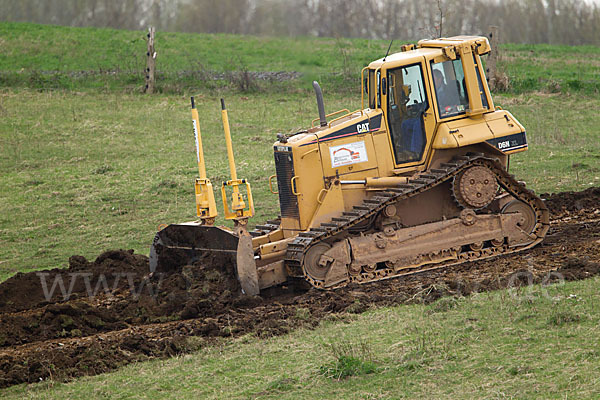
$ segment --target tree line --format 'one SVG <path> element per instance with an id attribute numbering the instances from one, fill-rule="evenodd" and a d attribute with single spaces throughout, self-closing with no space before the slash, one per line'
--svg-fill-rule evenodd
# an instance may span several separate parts
<path id="1" fill-rule="evenodd" d="M 500 28 L 502 42 L 519 43 L 551 43 L 572 45 L 587 44 L 600 45 L 600 7 L 595 0 L 122 0 L 0 0 L 1 19 L 7 21 L 21 21 L 72 26 L 90 26 L 137 30 L 153 25 L 159 30 L 170 31 L 300 36 L 307 35 L 330 37 L 355 37 L 412 41 L 423 38 L 464 34 L 485 34 L 491 24 Z"/>

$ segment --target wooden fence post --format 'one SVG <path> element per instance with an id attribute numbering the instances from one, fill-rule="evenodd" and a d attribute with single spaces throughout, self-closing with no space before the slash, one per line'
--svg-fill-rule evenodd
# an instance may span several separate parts
<path id="1" fill-rule="evenodd" d="M 147 38 L 147 57 L 146 76 L 145 93 L 153 93 L 155 85 L 155 68 L 156 52 L 154 47 L 155 29 L 154 27 L 150 27 L 148 31 Z"/>
<path id="2" fill-rule="evenodd" d="M 489 31 L 489 35 L 491 50 L 490 55 L 487 61 L 487 77 L 490 90 L 494 90 L 496 86 L 496 82 L 498 77 L 497 72 L 497 62 L 499 57 L 498 38 L 498 26 L 490 26 Z"/>

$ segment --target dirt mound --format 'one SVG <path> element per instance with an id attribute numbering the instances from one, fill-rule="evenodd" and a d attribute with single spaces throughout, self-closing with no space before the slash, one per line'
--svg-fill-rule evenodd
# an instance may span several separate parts
<path id="1" fill-rule="evenodd" d="M 69 267 L 65 269 L 56 269 L 26 273 L 18 273 L 0 285 L 0 313 L 15 312 L 35 308 L 62 301 L 66 301 L 87 296 L 93 296 L 99 293 L 119 290 L 138 283 L 148 272 L 148 260 L 145 256 L 133 254 L 133 250 L 112 250 L 103 253 L 93 262 L 89 262 L 82 256 L 74 255 L 69 258 Z"/>
<path id="2" fill-rule="evenodd" d="M 282 286 L 262 292 L 260 297 L 243 296 L 230 261 L 211 256 L 177 270 L 153 275 L 148 275 L 148 258 L 125 250 L 107 251 L 91 262 L 80 256 L 71 256 L 68 269 L 57 269 L 16 275 L 0 285 L 0 387 L 51 378 L 62 380 L 77 376 L 106 372 L 128 363 L 155 357 L 165 357 L 199 348 L 198 340 L 189 340 L 191 336 L 200 337 L 201 344 L 215 337 L 228 337 L 251 333 L 261 336 L 280 335 L 298 327 L 314 327 L 327 318 L 347 318 L 350 313 L 360 313 L 372 307 L 414 303 L 431 303 L 445 296 L 461 296 L 483 291 L 556 281 L 581 279 L 600 274 L 600 224 L 598 220 L 600 189 L 594 188 L 582 192 L 547 195 L 546 203 L 552 213 L 553 222 L 544 243 L 525 253 L 515 254 L 370 284 L 349 286 L 335 291 L 323 291 L 307 288 L 304 284 Z M 436 302 L 431 312 L 443 311 L 452 306 L 452 297 L 448 301 Z"/>
<path id="3" fill-rule="evenodd" d="M 0 347 L 19 345 L 34 341 L 87 336 L 102 332 L 124 329 L 130 326 L 199 317 L 210 317 L 218 314 L 231 305 L 242 306 L 251 306 L 261 302 L 260 298 L 251 299 L 241 295 L 239 284 L 233 273 L 233 268 L 223 268 L 223 263 L 213 257 L 206 257 L 193 265 L 185 266 L 180 270 L 148 277 L 148 257 L 133 254 L 133 250 L 127 251 L 119 250 L 102 253 L 92 264 L 80 256 L 71 256 L 69 269 L 55 270 L 17 275 L 0 286 Z M 22 296 L 25 287 L 29 296 Z"/>
<path id="4" fill-rule="evenodd" d="M 545 193 L 541 195 L 541 198 L 545 199 L 545 203 L 553 217 L 560 217 L 567 213 L 590 212 L 594 212 L 600 208 L 600 187 L 593 187 L 580 192 L 565 192 L 550 194 Z"/>
<path id="5" fill-rule="evenodd" d="M 188 265 L 170 274 L 154 277 L 153 281 L 159 289 L 152 297 L 154 303 L 149 305 L 149 309 L 152 314 L 160 316 L 175 316 L 179 319 L 186 319 L 198 317 L 208 317 L 222 312 L 222 310 L 236 302 L 240 304 L 240 299 L 245 298 L 241 293 L 241 288 L 235 275 L 233 265 L 226 262 L 217 255 L 208 255 L 192 265 Z"/>
<path id="6" fill-rule="evenodd" d="M 126 364 L 158 357 L 170 357 L 190 350 L 183 335 L 167 335 L 162 338 L 155 338 L 141 331 L 131 329 L 122 331 L 108 337 L 96 336 L 83 338 L 76 341 L 63 341 L 45 342 L 40 346 L 18 348 L 11 352 L 0 353 L 0 388 L 24 382 L 34 383 L 47 379 L 66 380 L 70 377 L 85 375 L 94 375 L 110 371 Z"/>
<path id="7" fill-rule="evenodd" d="M 579 280 L 588 278 L 600 274 L 600 263 L 596 262 L 591 262 L 585 259 L 571 258 L 560 267 L 556 271 L 564 276 L 566 280 Z M 600 245 L 598 250 L 600 251 Z"/>

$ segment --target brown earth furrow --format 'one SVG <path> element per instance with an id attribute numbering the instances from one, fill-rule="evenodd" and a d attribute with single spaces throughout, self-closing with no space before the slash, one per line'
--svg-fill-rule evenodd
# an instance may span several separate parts
<path id="1" fill-rule="evenodd" d="M 462 295 L 536 282 L 583 279 L 600 274 L 600 188 L 592 188 L 583 192 L 542 195 L 552 213 L 551 229 L 543 243 L 530 251 L 456 266 L 397 279 L 362 285 L 354 285 L 333 291 L 310 290 L 301 284 L 267 290 L 261 297 L 242 297 L 235 276 L 208 258 L 200 263 L 159 279 L 148 280 L 148 257 L 121 250 L 104 252 L 92 263 L 79 256 L 70 257 L 68 268 L 26 274 L 18 274 L 0 285 L 0 387 L 48 379 L 63 380 L 78 376 L 102 373 L 132 362 L 159 357 L 166 357 L 194 350 L 217 337 L 233 337 L 253 333 L 259 336 L 279 335 L 301 326 L 314 327 L 324 319 L 362 312 L 371 307 L 413 303 L 428 303 L 446 295 Z M 70 297 L 66 298 L 57 286 L 53 296 L 48 297 L 48 289 L 61 276 L 66 289 L 72 286 Z M 43 289 L 42 278 L 46 281 L 46 294 Z M 203 338 L 190 341 L 191 336 Z"/>

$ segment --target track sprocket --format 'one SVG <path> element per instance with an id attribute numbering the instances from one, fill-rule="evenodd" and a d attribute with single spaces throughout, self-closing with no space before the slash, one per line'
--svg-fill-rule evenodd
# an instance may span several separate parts
<path id="1" fill-rule="evenodd" d="M 452 186 L 454 197 L 461 207 L 477 210 L 484 208 L 491 203 L 494 199 L 498 190 L 498 183 L 495 176 L 491 170 L 485 166 L 479 165 L 474 165 L 462 172 L 453 179 L 453 186 Z"/>

